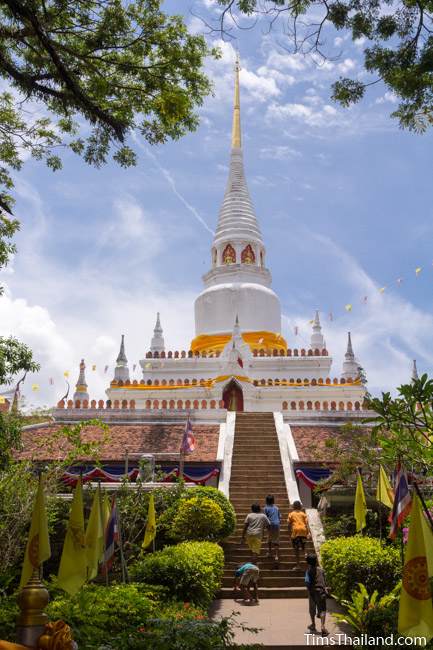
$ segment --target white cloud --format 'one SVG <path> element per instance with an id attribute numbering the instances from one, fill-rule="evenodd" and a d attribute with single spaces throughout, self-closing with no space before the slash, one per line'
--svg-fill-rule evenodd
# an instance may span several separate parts
<path id="1" fill-rule="evenodd" d="M 260 76 L 249 70 L 242 68 L 240 72 L 240 85 L 247 90 L 251 96 L 251 97 L 260 101 L 265 101 L 270 98 L 278 96 L 281 92 L 277 86 L 275 79 L 271 77 Z"/>
<path id="2" fill-rule="evenodd" d="M 329 311 L 326 305 L 322 305 L 321 319 L 327 346 L 334 359 L 332 376 L 339 376 L 347 341 L 347 331 L 351 331 L 355 355 L 367 374 L 369 389 L 376 394 L 383 390 L 394 390 L 396 386 L 408 381 L 410 377 L 412 359 L 417 357 L 420 370 L 433 366 L 433 354 L 430 342 L 433 329 L 433 314 L 423 311 L 391 290 L 380 295 L 378 285 L 352 256 L 328 237 L 303 228 L 303 236 L 307 236 L 313 254 L 321 258 L 328 268 L 337 269 L 347 286 L 347 296 L 341 295 L 339 310 L 333 313 L 333 323 L 327 319 Z M 290 327 L 308 322 L 311 313 L 300 313 L 286 317 Z M 350 314 L 343 310 L 346 303 L 353 303 L 353 310 Z M 307 337 L 310 333 L 308 326 L 304 326 L 303 336 Z M 367 295 L 368 299 L 367 304 L 362 304 L 361 297 Z"/>
<path id="3" fill-rule="evenodd" d="M 349 58 L 345 58 L 342 62 L 337 65 L 338 72 L 342 74 L 346 74 L 351 71 L 355 69 L 356 65 L 356 63 L 353 59 Z"/>
<path id="4" fill-rule="evenodd" d="M 290 158 L 299 157 L 301 156 L 301 152 L 286 145 L 274 145 L 276 146 L 263 147 L 260 151 L 260 157 L 264 159 L 285 160 Z"/>
<path id="5" fill-rule="evenodd" d="M 391 91 L 387 91 L 384 95 L 376 99 L 375 103 L 378 104 L 390 103 L 393 104 L 397 103 L 399 101 L 397 95 Z"/>
<path id="6" fill-rule="evenodd" d="M 276 104 L 274 103 L 269 106 L 266 116 L 267 121 L 279 120 L 284 121 L 288 119 L 294 119 L 303 122 L 313 127 L 329 126 L 334 123 L 337 112 L 335 108 L 329 105 L 324 105 L 318 111 L 301 103 Z"/>

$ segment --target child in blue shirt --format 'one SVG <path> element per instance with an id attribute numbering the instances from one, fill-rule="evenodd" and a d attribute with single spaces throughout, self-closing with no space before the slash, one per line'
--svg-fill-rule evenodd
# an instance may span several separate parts
<path id="1" fill-rule="evenodd" d="M 235 572 L 235 584 L 234 582 L 235 600 L 236 598 L 236 594 L 239 588 L 244 598 L 248 602 L 254 602 L 258 603 L 258 592 L 257 585 L 260 571 L 258 567 L 252 563 L 246 562 L 237 568 Z M 251 586 L 253 589 L 253 596 L 251 596 L 250 590 Z"/>
<path id="2" fill-rule="evenodd" d="M 264 513 L 267 517 L 270 523 L 270 527 L 268 533 L 268 545 L 269 551 L 268 556 L 272 558 L 272 547 L 275 546 L 275 561 L 279 562 L 279 541 L 281 518 L 279 508 L 274 504 L 274 495 L 266 495 L 266 505 L 264 509 Z"/>

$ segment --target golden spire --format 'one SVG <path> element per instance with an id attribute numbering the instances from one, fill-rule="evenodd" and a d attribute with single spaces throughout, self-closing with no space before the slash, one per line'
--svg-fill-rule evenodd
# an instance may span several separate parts
<path id="1" fill-rule="evenodd" d="M 239 79 L 239 74 L 240 66 L 239 59 L 239 55 L 237 52 L 236 56 L 235 69 L 235 83 L 234 106 L 233 114 L 232 137 L 232 148 L 241 148 L 241 136 L 240 113 L 240 102 Z"/>

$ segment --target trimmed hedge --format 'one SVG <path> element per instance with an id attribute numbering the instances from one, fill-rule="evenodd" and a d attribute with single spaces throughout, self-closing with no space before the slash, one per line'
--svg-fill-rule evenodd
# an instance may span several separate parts
<path id="1" fill-rule="evenodd" d="M 214 487 L 196 486 L 187 490 L 186 497 L 204 497 L 213 500 L 219 505 L 223 512 L 224 516 L 224 523 L 220 532 L 221 540 L 229 536 L 234 532 L 236 525 L 236 513 L 230 501 L 221 491 Z"/>
<path id="2" fill-rule="evenodd" d="M 349 600 L 358 583 L 364 584 L 370 594 L 377 589 L 380 597 L 394 588 L 401 576 L 401 560 L 399 550 L 392 545 L 384 546 L 378 539 L 359 536 L 341 537 L 326 541 L 321 548 L 321 557 L 322 565 L 325 571 L 328 584 L 333 594 L 339 600 Z"/>
<path id="3" fill-rule="evenodd" d="M 182 500 L 172 524 L 170 531 L 170 537 L 178 541 L 186 541 L 190 540 L 205 541 L 216 541 L 221 538 L 221 530 L 224 524 L 224 515 L 220 506 L 215 502 L 208 498 L 194 497 L 186 500 Z"/>
<path id="4" fill-rule="evenodd" d="M 222 509 L 224 517 L 224 521 L 217 537 L 214 537 L 214 541 L 221 541 L 233 533 L 236 526 L 236 515 L 233 506 L 223 493 L 214 487 L 198 486 L 184 490 L 180 498 L 169 506 L 159 517 L 157 522 L 159 543 L 163 545 L 172 543 L 173 538 L 172 529 L 173 523 L 182 504 L 194 498 L 205 499 L 209 499 L 213 501 Z"/>
<path id="5" fill-rule="evenodd" d="M 210 542 L 184 542 L 174 546 L 169 546 L 160 551 L 150 554 L 142 560 L 137 562 L 132 569 L 134 579 L 145 583 L 167 587 L 170 595 L 176 599 L 188 601 L 204 607 L 208 606 L 220 585 L 223 572 L 224 560 L 224 555 L 220 546 Z"/>

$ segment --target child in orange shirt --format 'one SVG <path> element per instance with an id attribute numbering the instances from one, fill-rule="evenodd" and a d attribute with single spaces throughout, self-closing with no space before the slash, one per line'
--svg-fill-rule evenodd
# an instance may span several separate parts
<path id="1" fill-rule="evenodd" d="M 304 551 L 306 540 L 311 537 L 308 521 L 306 513 L 302 509 L 302 505 L 300 501 L 295 501 L 293 504 L 294 511 L 289 512 L 287 521 L 293 547 L 295 551 L 296 565 L 293 570 L 300 569 L 300 550 Z"/>

